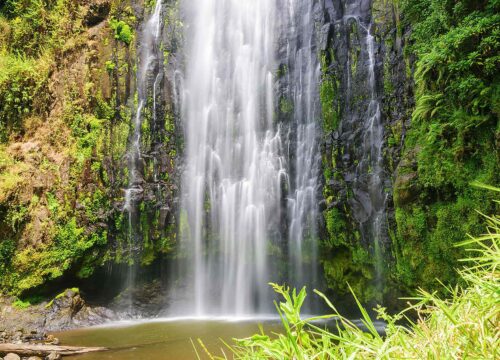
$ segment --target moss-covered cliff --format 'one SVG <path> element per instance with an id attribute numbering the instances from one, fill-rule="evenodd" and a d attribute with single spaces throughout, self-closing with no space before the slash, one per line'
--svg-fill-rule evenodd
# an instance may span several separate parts
<path id="1" fill-rule="evenodd" d="M 171 214 L 165 214 L 151 196 L 142 202 L 141 217 L 147 217 L 148 229 L 144 248 L 138 257 L 128 245 L 126 216 L 123 212 L 123 192 L 128 180 L 126 152 L 134 109 L 134 87 L 137 32 L 151 5 L 119 0 L 44 1 L 40 0 L 18 1 L 10 0 L 0 6 L 0 285 L 5 292 L 20 293 L 66 275 L 70 278 L 90 276 L 96 267 L 107 262 L 116 263 L 139 261 L 149 265 L 159 253 L 169 251 L 174 219 Z M 162 154 L 161 163 L 155 166 L 148 157 L 145 161 L 144 183 L 152 182 L 152 168 L 158 166 L 163 181 L 156 187 L 171 204 L 174 190 L 174 170 L 176 154 L 175 127 L 171 107 L 165 100 L 162 110 L 163 119 L 153 126 L 163 126 L 156 133 L 162 137 L 163 146 L 159 149 L 151 138 L 144 138 L 141 145 L 145 154 L 155 151 Z M 170 42 L 165 45 L 165 52 L 172 51 Z M 167 79 L 163 85 L 169 88 Z"/>
<path id="2" fill-rule="evenodd" d="M 481 219 L 477 211 L 492 213 L 492 202 L 485 193 L 469 185 L 475 181 L 491 184 L 499 183 L 499 65 L 499 6 L 497 1 L 376 1 L 359 3 L 361 19 L 372 24 L 372 32 L 377 40 L 376 53 L 379 90 L 383 106 L 385 182 L 387 197 L 387 238 L 383 245 L 386 296 L 398 289 L 406 293 L 420 286 L 429 289 L 435 288 L 438 279 L 446 283 L 457 282 L 455 269 L 464 252 L 454 246 L 466 233 L 477 234 L 481 231 Z M 356 211 L 351 202 L 353 189 L 345 175 L 360 159 L 349 150 L 349 141 L 342 141 L 347 128 L 344 124 L 363 104 L 363 98 L 345 99 L 346 86 L 363 86 L 363 79 L 355 76 L 362 73 L 363 45 L 359 40 L 360 29 L 353 23 L 347 27 L 339 27 L 338 18 L 344 17 L 347 2 L 327 1 L 325 23 L 329 26 L 327 42 L 323 47 L 323 79 L 321 87 L 325 133 L 324 162 L 326 210 L 324 214 L 329 235 L 325 243 L 324 266 L 329 285 L 342 293 L 348 291 L 344 285 L 347 280 L 365 299 L 374 298 L 376 266 L 373 243 L 361 241 L 360 226 L 352 214 Z"/>

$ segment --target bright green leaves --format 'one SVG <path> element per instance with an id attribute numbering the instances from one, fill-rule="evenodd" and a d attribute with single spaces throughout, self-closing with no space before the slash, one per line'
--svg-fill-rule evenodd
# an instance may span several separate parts
<path id="1" fill-rule="evenodd" d="M 283 296 L 286 302 L 279 302 L 279 309 L 283 314 L 290 322 L 294 324 L 298 324 L 301 322 L 300 315 L 300 310 L 303 304 L 306 297 L 306 290 L 304 286 L 298 294 L 295 288 L 290 295 L 290 290 L 287 286 L 279 285 L 274 283 L 270 283 L 270 284 L 275 292 Z"/>
<path id="2" fill-rule="evenodd" d="M 118 20 L 114 18 L 113 17 L 110 21 L 110 26 L 112 30 L 114 30 L 115 34 L 114 38 L 118 40 L 128 45 L 129 45 L 132 40 L 133 36 L 133 33 L 131 28 L 127 23 L 122 20 Z"/>

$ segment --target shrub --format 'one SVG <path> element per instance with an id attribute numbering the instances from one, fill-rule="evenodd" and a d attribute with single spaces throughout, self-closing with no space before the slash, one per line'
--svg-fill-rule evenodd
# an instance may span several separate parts
<path id="1" fill-rule="evenodd" d="M 132 30 L 129 25 L 122 20 L 118 20 L 114 18 L 113 17 L 110 21 L 110 26 L 115 32 L 115 39 L 119 40 L 128 45 L 129 45 L 132 40 L 133 34 L 132 35 Z"/>

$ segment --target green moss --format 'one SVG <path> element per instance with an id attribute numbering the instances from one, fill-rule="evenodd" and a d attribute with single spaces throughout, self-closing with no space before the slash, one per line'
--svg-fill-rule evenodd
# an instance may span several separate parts
<path id="1" fill-rule="evenodd" d="M 20 131 L 22 127 L 22 122 L 24 118 L 30 115 L 35 108 L 43 108 L 47 105 L 43 102 L 47 100 L 47 89 L 46 89 L 49 67 L 43 58 L 37 61 L 20 56 L 11 55 L 7 55 L 0 53 L 0 102 L 2 105 L 0 108 L 0 141 L 6 141 L 9 132 Z"/>
<path id="2" fill-rule="evenodd" d="M 337 99 L 338 87 L 339 86 L 338 81 L 328 71 L 328 66 L 325 53 L 322 57 L 322 77 L 320 85 L 320 98 L 323 122 L 323 128 L 325 132 L 329 132 L 334 131 L 338 128 L 340 119 L 339 100 Z"/>
<path id="3" fill-rule="evenodd" d="M 324 214 L 327 229 L 329 236 L 328 245 L 332 247 L 347 244 L 347 227 L 345 219 L 343 214 L 336 208 L 332 208 L 332 209 L 325 211 Z"/>
<path id="4" fill-rule="evenodd" d="M 335 290 L 337 295 L 345 295 L 350 293 L 349 284 L 358 296 L 364 302 L 376 300 L 380 300 L 382 295 L 375 285 L 373 277 L 373 269 L 369 253 L 365 250 L 359 247 L 354 250 L 347 247 L 338 247 L 328 256 L 328 260 L 323 261 L 324 272 L 328 287 Z"/>
<path id="5" fill-rule="evenodd" d="M 68 291 L 70 291 L 76 294 L 79 294 L 80 292 L 79 288 L 74 287 L 74 288 L 64 290 L 64 291 L 58 294 L 46 305 L 45 304 L 45 308 L 51 308 L 55 300 L 60 299 L 64 297 Z"/>
<path id="6" fill-rule="evenodd" d="M 495 185 L 500 182 L 498 143 L 499 132 L 497 107 L 498 103 L 498 78 L 490 65 L 498 62 L 499 42 L 494 28 L 500 19 L 493 1 L 478 2 L 458 1 L 453 8 L 438 0 L 403 1 L 402 9 L 407 22 L 411 22 L 413 30 L 413 44 L 410 50 L 418 57 L 415 74 L 416 88 L 416 103 L 411 125 L 406 134 L 405 146 L 394 190 L 397 229 L 396 237 L 397 278 L 410 289 L 419 286 L 431 289 L 436 285 L 436 277 L 445 283 L 453 283 L 457 281 L 455 270 L 459 258 L 465 255 L 454 247 L 456 243 L 464 239 L 464 233 L 478 234 L 481 228 L 481 221 L 476 210 L 486 213 L 494 213 L 495 209 L 488 195 L 481 191 L 470 187 L 472 180 Z M 411 203 L 400 199 L 411 199 Z"/>
<path id="7" fill-rule="evenodd" d="M 13 303 L 12 305 L 17 308 L 21 309 L 25 309 L 31 306 L 31 303 L 27 301 L 23 301 L 20 299 L 16 299 Z"/>
<path id="8" fill-rule="evenodd" d="M 292 101 L 291 100 L 281 96 L 279 104 L 280 110 L 281 113 L 287 115 L 291 114 L 294 110 L 294 105 Z"/>

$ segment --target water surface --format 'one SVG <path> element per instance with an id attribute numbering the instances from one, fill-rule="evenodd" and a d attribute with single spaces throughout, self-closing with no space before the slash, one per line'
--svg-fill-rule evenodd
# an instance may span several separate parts
<path id="1" fill-rule="evenodd" d="M 119 360 L 156 359 L 169 360 L 196 359 L 196 355 L 192 344 L 191 339 L 196 343 L 197 339 L 201 339 L 210 351 L 221 356 L 224 345 L 221 340 L 231 342 L 231 338 L 241 338 L 249 336 L 259 331 L 259 324 L 263 325 L 266 333 L 273 331 L 277 332 L 281 331 L 281 326 L 277 320 L 268 319 L 254 320 L 210 320 L 176 319 L 165 321 L 133 322 L 126 322 L 104 327 L 95 327 L 61 332 L 55 334 L 64 345 L 84 346 L 102 346 L 110 348 L 109 351 L 69 357 L 64 359 L 93 360 L 101 360 L 108 359 Z"/>

